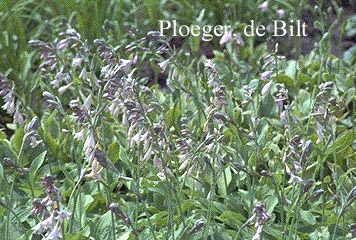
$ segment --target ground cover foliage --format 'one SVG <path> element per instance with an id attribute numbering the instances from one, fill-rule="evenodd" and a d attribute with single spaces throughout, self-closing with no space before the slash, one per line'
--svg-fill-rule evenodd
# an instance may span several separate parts
<path id="1" fill-rule="evenodd" d="M 356 59 L 355 47 L 344 48 L 344 43 L 355 37 L 356 14 L 349 10 L 356 8 L 351 1 L 240 1 L 166 1 L 162 0 L 124 1 L 17 1 L 3 0 L 0 4 L 0 93 L 1 97 L 0 154 L 0 239 L 296 239 L 351 239 L 356 237 L 355 213 L 356 183 L 355 71 Z M 302 55 L 306 42 L 302 38 L 276 39 L 265 37 L 224 36 L 207 43 L 191 35 L 177 44 L 170 36 L 162 37 L 157 34 L 159 19 L 177 19 L 182 24 L 229 24 L 238 33 L 253 19 L 266 25 L 274 19 L 303 19 L 306 13 L 312 20 L 310 27 L 314 36 L 312 50 Z"/>

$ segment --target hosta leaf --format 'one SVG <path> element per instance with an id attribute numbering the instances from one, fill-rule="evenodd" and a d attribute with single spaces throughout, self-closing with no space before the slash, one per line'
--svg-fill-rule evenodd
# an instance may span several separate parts
<path id="1" fill-rule="evenodd" d="M 179 110 L 178 106 L 174 106 L 176 107 L 169 109 L 165 115 L 165 118 L 167 122 L 168 127 L 176 126 L 177 122 L 181 115 L 182 114 L 180 108 Z"/>
<path id="2" fill-rule="evenodd" d="M 34 184 L 35 179 L 38 169 L 40 168 L 44 161 L 47 151 L 44 151 L 33 160 L 30 167 L 29 177 L 32 187 Z"/>
<path id="3" fill-rule="evenodd" d="M 350 130 L 350 131 L 345 132 L 339 136 L 338 137 L 335 142 L 335 146 L 337 151 L 341 150 L 346 147 L 351 147 L 351 146 L 353 142 L 356 138 L 356 131 L 354 131 Z"/>
<path id="4" fill-rule="evenodd" d="M 0 139 L 6 139 L 7 135 L 1 130 L 0 131 Z"/>
<path id="5" fill-rule="evenodd" d="M 300 214 L 301 218 L 305 223 L 313 225 L 316 223 L 316 217 L 309 211 L 300 210 Z"/>
<path id="6" fill-rule="evenodd" d="M 109 145 L 107 155 L 110 160 L 114 163 L 117 163 L 115 162 L 119 161 L 120 157 L 120 147 L 119 143 L 115 142 Z"/>
<path id="7" fill-rule="evenodd" d="M 126 240 L 130 239 L 131 234 L 132 236 L 131 231 L 127 231 L 129 232 L 126 232 L 117 238 L 117 240 Z"/>
<path id="8" fill-rule="evenodd" d="M 5 139 L 1 139 L 0 142 L 0 161 L 1 161 L 5 158 L 10 158 L 15 161 L 16 159 L 16 154 L 13 150 L 9 141 Z"/>
<path id="9" fill-rule="evenodd" d="M 25 132 L 24 134 L 24 129 L 25 128 L 21 127 L 17 129 L 11 139 L 11 144 L 15 151 L 18 152 L 19 152 L 20 149 L 22 144 L 23 139 Z"/>

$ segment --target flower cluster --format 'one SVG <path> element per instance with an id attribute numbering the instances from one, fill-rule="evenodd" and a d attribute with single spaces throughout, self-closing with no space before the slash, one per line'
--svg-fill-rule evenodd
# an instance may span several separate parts
<path id="1" fill-rule="evenodd" d="M 271 218 L 266 211 L 265 206 L 266 205 L 262 202 L 257 202 L 254 207 L 253 210 L 253 215 L 249 218 L 245 224 L 246 225 L 248 225 L 255 221 L 256 232 L 252 239 L 253 240 L 261 240 L 262 238 L 262 234 L 264 226 L 267 221 L 271 219 Z"/>
<path id="2" fill-rule="evenodd" d="M 50 175 L 47 175 L 41 178 L 42 186 L 42 190 L 48 195 L 42 199 L 35 199 L 33 203 L 33 208 L 30 214 L 39 216 L 42 220 L 38 224 L 33 227 L 34 235 L 44 234 L 42 239 L 47 240 L 55 240 L 63 237 L 62 234 L 62 230 L 64 221 L 69 218 L 70 214 L 64 210 L 61 203 L 62 199 L 60 193 L 58 189 L 55 185 L 55 181 L 54 177 Z"/>
<path id="3" fill-rule="evenodd" d="M 5 109 L 8 114 L 13 115 L 14 121 L 14 123 L 24 124 L 24 118 L 21 113 L 21 102 L 18 100 L 16 100 L 14 88 L 14 86 L 9 79 L 5 76 L 1 74 L 0 75 L 0 97 L 3 97 L 4 101 L 4 106 L 3 104 L 2 108 L 4 111 Z"/>
<path id="4" fill-rule="evenodd" d="M 208 85 L 213 88 L 213 93 L 214 99 L 213 101 L 215 105 L 219 108 L 223 108 L 227 103 L 226 102 L 225 94 L 226 94 L 225 86 L 219 81 L 218 76 L 218 72 L 216 68 L 215 64 L 212 60 L 208 59 L 205 63 L 205 69 L 207 73 L 208 77 Z"/>
<path id="5" fill-rule="evenodd" d="M 323 141 L 328 135 L 331 136 L 333 135 L 332 123 L 336 120 L 332 116 L 336 111 L 339 106 L 339 101 L 334 95 L 333 97 L 332 91 L 334 87 L 334 82 L 326 82 L 319 85 L 319 92 L 317 95 L 317 100 L 315 104 L 314 111 L 313 115 L 316 122 L 318 141 L 319 142 Z"/>

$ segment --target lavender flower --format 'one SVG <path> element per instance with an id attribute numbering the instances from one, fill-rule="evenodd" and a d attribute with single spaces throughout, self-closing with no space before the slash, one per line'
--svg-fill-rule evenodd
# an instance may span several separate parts
<path id="1" fill-rule="evenodd" d="M 65 93 L 69 88 L 72 84 L 73 83 L 69 83 L 69 84 L 63 86 L 58 89 L 59 94 L 61 95 Z"/>
<path id="2" fill-rule="evenodd" d="M 12 89 L 12 85 L 9 79 L 0 73 L 0 96 L 4 96 L 8 94 Z"/>
<path id="3" fill-rule="evenodd" d="M 16 105 L 16 109 L 14 115 L 14 123 L 23 124 L 24 124 L 25 121 L 23 116 L 20 111 L 21 107 L 21 102 L 18 100 L 17 99 Z"/>
<path id="4" fill-rule="evenodd" d="M 253 214 L 247 221 L 244 225 L 246 225 L 251 224 L 254 220 L 255 222 L 256 232 L 252 239 L 253 240 L 262 240 L 262 234 L 264 226 L 267 221 L 271 219 L 271 217 L 267 214 L 265 206 L 263 202 L 257 202 L 254 207 L 253 210 Z"/>
<path id="5" fill-rule="evenodd" d="M 83 62 L 83 58 L 79 56 L 74 58 L 73 57 L 72 66 L 75 67 L 80 67 L 82 62 Z"/>
<path id="6" fill-rule="evenodd" d="M 67 47 L 70 40 L 71 39 L 63 39 L 59 41 L 56 45 L 56 49 L 59 51 L 61 51 Z"/>
<path id="7" fill-rule="evenodd" d="M 40 54 L 40 58 L 45 61 L 43 64 L 41 64 L 40 68 L 45 70 L 48 66 L 49 68 L 49 70 L 52 71 L 57 67 L 59 60 L 58 60 L 55 52 L 55 48 L 54 48 L 43 42 L 39 40 L 32 40 L 30 41 L 29 42 L 29 46 L 35 48 Z"/>
<path id="8" fill-rule="evenodd" d="M 161 71 L 166 71 L 168 64 L 169 66 L 170 60 L 171 59 L 167 59 L 163 61 L 164 62 L 159 63 L 159 67 L 163 70 Z"/>
<path id="9" fill-rule="evenodd" d="M 49 217 L 41 221 L 36 225 L 33 228 L 34 231 L 40 233 L 41 233 L 50 229 L 53 229 L 55 225 L 54 220 L 54 216 L 52 213 Z"/>
<path id="10" fill-rule="evenodd" d="M 100 166 L 100 165 L 97 159 L 95 157 L 91 164 L 91 171 L 90 173 L 85 175 L 85 177 L 90 178 L 96 180 L 100 180 L 101 178 L 100 172 L 102 169 Z"/>
<path id="11" fill-rule="evenodd" d="M 259 75 L 261 80 L 265 80 L 269 79 L 273 72 L 272 70 L 268 70 L 264 72 L 263 72 Z"/>
<path id="12" fill-rule="evenodd" d="M 33 206 L 33 207 L 30 213 L 31 215 L 35 215 L 40 216 L 45 212 L 45 214 L 48 214 L 48 212 L 46 208 L 46 205 L 42 203 L 43 202 L 39 199 L 35 199 L 32 204 Z"/>
<path id="13" fill-rule="evenodd" d="M 83 146 L 84 151 L 84 155 L 85 155 L 87 161 L 90 162 L 94 159 L 96 144 L 94 136 L 94 129 L 90 128 L 89 131 L 88 135 L 84 143 L 84 148 Z"/>
<path id="14" fill-rule="evenodd" d="M 129 60 L 121 59 L 120 64 L 118 68 L 120 70 L 124 72 L 126 72 L 132 65 L 136 64 L 138 59 L 137 55 L 131 60 Z"/>
<path id="15" fill-rule="evenodd" d="M 5 104 L 2 107 L 2 109 L 6 110 L 7 113 L 11 115 L 15 112 L 15 97 L 14 90 L 12 89 L 4 96 L 4 100 Z"/>
<path id="16" fill-rule="evenodd" d="M 61 230 L 63 226 L 65 219 L 69 219 L 70 213 L 66 212 L 62 207 L 61 202 L 62 198 L 58 189 L 55 185 L 55 181 L 54 177 L 50 175 L 47 175 L 41 178 L 42 190 L 47 193 L 47 196 L 41 200 L 36 198 L 33 203 L 33 208 L 30 214 L 34 214 L 40 217 L 42 216 L 42 220 L 33 227 L 34 235 L 39 234 L 44 234 L 45 237 L 42 239 L 52 240 L 56 240 L 62 237 Z"/>
<path id="17" fill-rule="evenodd" d="M 237 34 L 236 32 L 236 41 L 237 45 L 244 45 L 244 41 L 242 37 L 242 35 L 239 31 Z"/>
<path id="18" fill-rule="evenodd" d="M 232 41 L 232 37 L 233 33 L 232 35 L 232 30 L 229 30 L 228 32 L 227 30 L 221 38 L 219 44 L 222 45 L 223 45 Z"/>
<path id="19" fill-rule="evenodd" d="M 276 10 L 277 15 L 281 18 L 283 18 L 285 15 L 285 11 L 283 9 L 280 9 Z"/>
<path id="20" fill-rule="evenodd" d="M 356 224 L 354 223 L 350 224 L 349 226 L 351 234 L 351 239 L 352 239 L 356 238 Z"/>
<path id="21" fill-rule="evenodd" d="M 258 7 L 262 12 L 268 11 L 269 7 L 269 1 L 264 1 L 266 2 L 261 3 Z"/>

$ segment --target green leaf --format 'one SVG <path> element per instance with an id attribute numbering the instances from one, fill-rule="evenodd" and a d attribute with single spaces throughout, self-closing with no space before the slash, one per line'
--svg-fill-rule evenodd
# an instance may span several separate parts
<path id="1" fill-rule="evenodd" d="M 94 202 L 94 198 L 90 195 L 79 194 L 81 195 L 79 197 L 78 195 L 77 203 L 77 207 L 76 205 L 74 216 L 76 220 L 80 219 L 81 224 L 85 225 L 87 221 L 87 217 L 86 214 L 87 210 L 92 203 Z"/>
<path id="2" fill-rule="evenodd" d="M 15 222 L 7 219 L 6 217 L 6 220 L 2 221 L 2 222 L 0 226 L 0 235 L 2 238 L 0 239 L 18 239 L 20 238 L 22 234 L 20 231 L 21 227 L 17 225 L 15 225 Z M 7 228 L 8 226 L 8 230 Z M 8 232 L 8 236 L 7 234 Z"/>
<path id="3" fill-rule="evenodd" d="M 316 223 L 316 217 L 309 211 L 300 210 L 300 214 L 301 218 L 305 223 L 313 225 Z"/>
<path id="4" fill-rule="evenodd" d="M 143 3 L 146 9 L 146 12 L 148 12 L 149 17 L 152 24 L 158 22 L 159 13 L 160 5 L 160 1 L 158 0 L 144 0 Z"/>
<path id="5" fill-rule="evenodd" d="M 356 15 L 351 15 L 353 16 L 348 17 L 348 19 L 347 23 L 345 27 L 346 36 L 349 38 L 354 38 L 356 34 Z"/>
<path id="6" fill-rule="evenodd" d="M 18 153 L 20 150 L 23 140 L 24 134 L 25 134 L 24 131 L 24 127 L 21 127 L 17 129 L 11 139 L 11 145 L 12 145 L 14 150 Z"/>
<path id="7" fill-rule="evenodd" d="M 190 46 L 194 53 L 197 53 L 199 51 L 200 47 L 200 37 L 190 36 L 189 38 L 189 42 Z"/>
<path id="8" fill-rule="evenodd" d="M 336 75 L 335 80 L 335 81 L 337 88 L 343 92 L 347 92 L 350 89 L 354 87 L 354 80 L 356 76 L 353 72 L 346 77 L 342 75 L 338 74 Z"/>
<path id="9" fill-rule="evenodd" d="M 300 89 L 298 93 L 298 95 L 296 101 L 298 103 L 299 111 L 301 112 L 303 116 L 309 117 L 311 110 L 312 106 L 312 102 L 310 93 L 307 91 L 303 89 Z"/>
<path id="10" fill-rule="evenodd" d="M 0 139 L 6 139 L 7 137 L 7 136 L 1 129 L 0 131 Z"/>
<path id="11" fill-rule="evenodd" d="M 56 139 L 59 137 L 60 131 L 60 126 L 58 122 L 55 118 L 58 112 L 58 110 L 54 110 L 48 117 L 45 121 L 43 117 L 44 125 L 45 132 L 46 131 Z"/>
<path id="12" fill-rule="evenodd" d="M 231 182 L 232 178 L 232 176 L 231 172 L 230 167 L 226 167 L 223 174 L 222 173 L 218 179 L 217 183 L 219 188 L 219 191 L 221 195 L 226 196 L 227 194 L 227 188 Z"/>
<path id="13" fill-rule="evenodd" d="M 120 158 L 120 146 L 118 142 L 113 142 L 115 143 L 110 144 L 108 147 L 107 157 L 114 163 L 118 162 Z"/>
<path id="14" fill-rule="evenodd" d="M 290 77 L 290 78 L 294 78 L 296 75 L 298 67 L 297 66 L 297 62 L 294 60 L 290 60 L 289 62 L 288 60 L 288 65 L 285 70 L 286 75 Z"/>
<path id="15" fill-rule="evenodd" d="M 350 130 L 350 131 L 345 132 L 339 136 L 335 142 L 336 151 L 342 150 L 343 148 L 347 147 L 351 147 L 351 146 L 353 142 L 356 138 L 356 131 L 354 131 Z"/>
<path id="16" fill-rule="evenodd" d="M 314 21 L 314 27 L 321 31 L 325 30 L 324 29 L 324 25 L 319 21 Z"/>
<path id="17" fill-rule="evenodd" d="M 316 230 L 316 231 L 311 234 L 310 235 L 310 239 L 313 240 L 329 240 L 330 238 L 330 234 L 328 228 L 329 227 L 320 227 L 320 228 Z"/>
<path id="18" fill-rule="evenodd" d="M 17 155 L 13 150 L 9 141 L 5 139 L 1 139 L 0 142 L 0 160 L 2 160 L 4 158 L 10 158 L 15 161 L 16 159 L 16 155 Z"/>
<path id="19" fill-rule="evenodd" d="M 271 117 L 277 114 L 277 106 L 275 103 L 274 99 L 270 93 L 269 91 L 262 99 L 261 102 L 260 106 L 258 110 L 258 114 L 261 118 L 264 117 Z"/>
<path id="20" fill-rule="evenodd" d="M 223 213 L 218 217 L 217 218 L 218 220 L 223 222 L 233 228 L 237 230 L 239 229 L 245 220 L 245 218 L 239 213 L 234 212 L 230 211 L 226 211 Z"/>
<path id="21" fill-rule="evenodd" d="M 278 77 L 277 82 L 279 83 L 283 83 L 286 87 L 287 88 L 291 90 L 294 90 L 295 88 L 295 84 L 293 78 L 292 78 L 286 74 L 282 73 L 278 75 Z"/>
<path id="22" fill-rule="evenodd" d="M 119 240 L 128 240 L 129 239 L 131 235 L 131 231 L 127 231 L 129 232 L 126 232 L 123 234 L 118 238 L 116 239 Z"/>
<path id="23" fill-rule="evenodd" d="M 132 167 L 132 163 L 129 158 L 129 156 L 126 150 L 122 147 L 120 147 L 119 157 L 121 161 L 123 161 L 128 167 Z"/>
<path id="24" fill-rule="evenodd" d="M 265 200 L 267 209 L 267 213 L 271 215 L 273 212 L 275 207 L 278 203 L 279 202 L 278 199 L 277 194 L 273 195 L 269 195 Z"/>
<path id="25" fill-rule="evenodd" d="M 46 134 L 44 137 L 48 146 L 48 147 L 50 151 L 50 153 L 55 154 L 59 153 L 58 152 L 59 145 L 56 141 L 51 134 Z"/>
<path id="26" fill-rule="evenodd" d="M 33 231 L 34 230 L 30 229 L 25 232 L 27 233 L 25 233 L 19 238 L 17 239 L 20 240 L 27 240 L 32 239 L 31 236 L 33 235 Z"/>
<path id="27" fill-rule="evenodd" d="M 83 235 L 82 231 L 79 232 L 74 234 L 70 233 L 65 233 L 65 239 L 78 240 L 79 240 L 83 239 Z"/>
<path id="28" fill-rule="evenodd" d="M 38 169 L 40 168 L 44 161 L 47 151 L 44 151 L 33 160 L 30 167 L 29 177 L 31 185 L 32 185 L 33 187 L 34 183 Z"/>
<path id="29" fill-rule="evenodd" d="M 111 211 L 109 211 L 97 218 L 92 220 L 91 224 L 91 236 L 95 239 L 99 240 L 103 239 L 108 239 L 112 238 L 111 229 Z"/>
<path id="30" fill-rule="evenodd" d="M 167 120 L 167 125 L 169 128 L 173 126 L 176 126 L 181 115 L 182 114 L 180 108 L 179 110 L 178 106 L 175 106 L 175 107 L 168 110 L 165 116 L 166 122 Z"/>
<path id="31" fill-rule="evenodd" d="M 352 47 L 351 48 L 344 52 L 343 57 L 344 61 L 351 65 L 355 64 L 356 60 L 356 45 Z"/>

